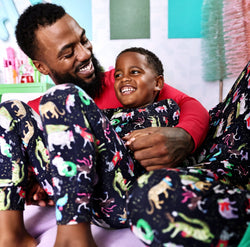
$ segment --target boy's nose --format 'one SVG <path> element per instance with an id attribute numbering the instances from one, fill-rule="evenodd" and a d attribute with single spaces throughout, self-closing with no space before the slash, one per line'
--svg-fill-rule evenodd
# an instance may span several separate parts
<path id="1" fill-rule="evenodd" d="M 122 82 L 127 82 L 131 80 L 131 78 L 129 76 L 125 75 L 124 75 L 122 79 Z"/>

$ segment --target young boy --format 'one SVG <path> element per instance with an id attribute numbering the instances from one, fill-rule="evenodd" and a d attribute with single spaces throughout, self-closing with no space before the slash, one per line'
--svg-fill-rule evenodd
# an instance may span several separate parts
<path id="1" fill-rule="evenodd" d="M 164 72 L 162 64 L 158 57 L 150 51 L 140 47 L 133 47 L 124 50 L 117 56 L 114 76 L 115 78 L 115 83 L 114 85 L 116 96 L 123 106 L 116 109 L 107 109 L 103 111 L 108 118 L 110 119 L 112 124 L 119 136 L 127 140 L 126 144 L 128 145 L 132 143 L 140 134 L 134 130 L 152 127 L 172 127 L 178 124 L 179 116 L 179 106 L 171 99 L 157 101 L 158 95 L 164 84 Z M 154 167 L 147 167 L 147 169 L 154 169 Z"/>

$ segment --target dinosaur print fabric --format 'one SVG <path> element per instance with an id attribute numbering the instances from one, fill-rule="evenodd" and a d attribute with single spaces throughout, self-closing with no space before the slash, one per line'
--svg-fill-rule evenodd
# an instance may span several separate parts
<path id="1" fill-rule="evenodd" d="M 153 126 L 176 126 L 180 112 L 175 102 L 169 99 L 141 109 L 118 109 L 101 111 L 97 108 L 92 99 L 79 88 L 71 84 L 58 85 L 48 90 L 41 100 L 40 109 L 40 118 L 24 103 L 17 101 L 11 101 L 0 103 L 0 210 L 23 210 L 26 187 L 29 183 L 29 176 L 35 176 L 56 203 L 55 210 L 58 224 L 74 224 L 90 220 L 97 225 L 109 228 L 121 228 L 130 227 L 133 233 L 148 246 L 237 246 L 245 231 L 248 223 L 250 210 L 249 201 L 249 144 L 250 114 L 249 110 L 250 64 L 248 64 L 236 81 L 225 100 L 210 111 L 210 129 L 207 137 L 201 147 L 178 167 L 147 172 L 138 163 L 134 162 L 132 153 L 125 147 L 120 137 L 135 129 Z"/>
<path id="2" fill-rule="evenodd" d="M 175 169 L 164 169 L 144 174 L 137 180 L 136 184 L 130 192 L 128 208 L 130 225 L 133 232 L 149 246 L 237 246 L 243 235 L 249 221 L 250 209 L 249 205 L 250 193 L 249 175 L 250 167 L 249 159 L 250 121 L 249 101 L 250 93 L 250 62 L 236 81 L 225 100 L 210 111 L 210 128 L 206 139 L 200 148 L 184 162 L 183 166 Z"/>
<path id="3" fill-rule="evenodd" d="M 0 210 L 23 210 L 24 206 L 25 193 L 27 185 L 27 181 L 34 175 L 37 179 L 47 192 L 49 196 L 53 197 L 53 190 L 51 184 L 51 178 L 49 170 L 49 156 L 45 145 L 40 118 L 28 105 L 16 100 L 11 101 L 6 101 L 0 105 L 0 151 L 1 149 L 0 158 Z"/>
<path id="4" fill-rule="evenodd" d="M 165 126 L 173 126 L 178 123 L 179 109 L 178 105 L 172 100 L 168 100 L 161 102 L 157 102 L 147 108 L 141 109 L 132 109 L 128 111 L 120 109 L 105 111 L 107 115 L 113 116 L 111 123 L 106 116 L 97 107 L 93 101 L 85 92 L 71 84 L 65 84 L 50 89 L 43 98 L 40 105 L 41 116 L 44 124 L 44 128 L 51 160 L 51 170 L 52 170 L 56 201 L 57 217 L 58 222 L 62 224 L 70 224 L 74 221 L 80 222 L 92 219 L 96 224 L 108 227 L 123 227 L 127 226 L 126 207 L 126 194 L 144 169 L 138 164 L 133 161 L 132 157 L 120 138 L 117 133 L 125 133 L 133 127 L 140 128 L 150 126 L 157 120 L 160 126 L 161 122 L 157 117 L 159 111 L 164 112 L 164 116 L 161 123 Z M 140 119 L 144 119 L 143 124 L 139 122 Z M 119 126 L 124 130 L 118 131 Z M 122 123 L 117 126 L 118 122 Z"/>

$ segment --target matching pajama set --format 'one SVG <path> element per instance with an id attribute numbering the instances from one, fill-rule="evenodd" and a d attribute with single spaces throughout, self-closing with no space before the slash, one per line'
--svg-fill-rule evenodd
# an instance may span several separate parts
<path id="1" fill-rule="evenodd" d="M 130 227 L 134 234 L 148 246 L 237 246 L 247 227 L 250 212 L 249 197 L 249 140 L 250 118 L 249 106 L 250 78 L 250 62 L 236 81 L 226 99 L 210 111 L 210 130 L 202 146 L 178 167 L 147 172 L 137 163 L 118 135 L 122 136 L 132 130 L 152 126 L 175 126 L 178 122 L 180 112 L 177 104 L 171 99 L 160 101 L 141 109 L 117 109 L 101 111 L 84 91 L 71 84 L 65 84 L 54 87 L 46 92 L 40 103 L 41 120 L 32 109 L 20 101 L 8 101 L 0 104 L 0 210 L 23 210 L 25 192 L 31 172 L 55 201 L 56 217 L 58 224 L 74 224 L 85 221 L 91 221 L 97 225 L 109 228 L 121 228 Z"/>

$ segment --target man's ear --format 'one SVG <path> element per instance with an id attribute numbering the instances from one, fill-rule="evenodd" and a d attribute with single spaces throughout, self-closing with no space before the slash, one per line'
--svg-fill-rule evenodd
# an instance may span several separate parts
<path id="1" fill-rule="evenodd" d="M 156 80 L 155 91 L 159 91 L 163 88 L 164 84 L 164 79 L 163 75 L 160 75 L 156 77 Z"/>
<path id="2" fill-rule="evenodd" d="M 44 63 L 38 60 L 32 60 L 32 61 L 34 65 L 37 69 L 38 71 L 45 75 L 48 75 L 50 70 L 49 69 Z"/>

